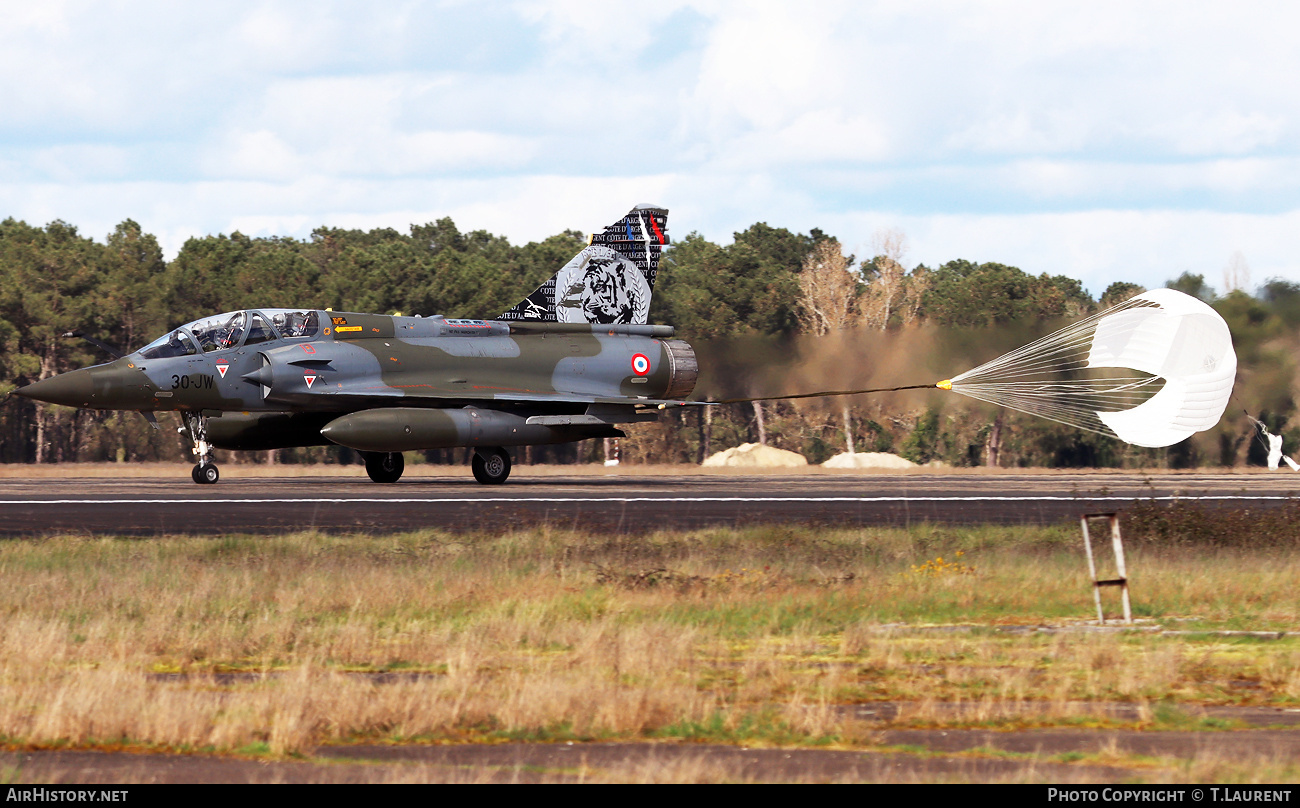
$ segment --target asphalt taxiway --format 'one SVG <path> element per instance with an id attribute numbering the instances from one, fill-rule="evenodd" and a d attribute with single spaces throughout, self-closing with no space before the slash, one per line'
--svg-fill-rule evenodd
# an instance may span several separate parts
<path id="1" fill-rule="evenodd" d="M 657 529 L 785 523 L 832 525 L 904 525 L 922 522 L 957 524 L 1049 524 L 1077 518 L 1080 514 L 1121 510 L 1141 500 L 1198 502 L 1217 507 L 1275 508 L 1300 499 L 1300 475 L 1240 473 L 1132 474 L 1092 472 L 1037 474 L 941 474 L 749 475 L 621 473 L 608 476 L 531 475 L 522 467 L 505 486 L 480 486 L 470 478 L 410 476 L 391 486 L 372 483 L 364 477 L 240 477 L 234 468 L 215 486 L 195 486 L 184 473 L 166 477 L 0 480 L 0 536 L 64 533 L 146 535 L 227 532 L 282 532 L 304 530 L 387 532 L 433 527 L 455 530 L 498 530 L 542 524 L 568 528 L 638 534 Z"/>

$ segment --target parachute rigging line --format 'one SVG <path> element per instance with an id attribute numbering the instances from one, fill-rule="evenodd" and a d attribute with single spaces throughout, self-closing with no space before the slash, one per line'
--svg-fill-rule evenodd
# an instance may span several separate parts
<path id="1" fill-rule="evenodd" d="M 896 387 L 831 391 L 747 398 L 736 398 L 705 402 L 704 403 L 715 405 L 757 402 L 764 401 L 802 399 L 807 398 L 862 394 L 917 389 L 934 389 L 939 385 L 933 384 L 923 384 Z"/>

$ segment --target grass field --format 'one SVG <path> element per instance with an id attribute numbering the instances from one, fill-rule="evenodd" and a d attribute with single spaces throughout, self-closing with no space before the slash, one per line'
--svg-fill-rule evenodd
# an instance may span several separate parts
<path id="1" fill-rule="evenodd" d="M 0 543 L 0 734 L 10 746 L 127 747 L 291 757 L 322 743 L 652 739 L 875 749 L 881 723 L 864 721 L 845 706 L 887 700 L 906 705 L 888 727 L 1128 727 L 1230 732 L 1231 724 L 1189 720 L 1190 705 L 1228 704 L 1300 707 L 1300 640 L 1214 632 L 1300 630 L 1300 546 L 1283 537 L 1262 544 L 1134 542 L 1128 556 L 1135 611 L 1146 630 L 1101 633 L 1085 625 L 1095 615 L 1077 528 L 941 528 L 826 530 L 772 527 L 613 538 L 549 530 L 470 536 L 424 532 L 393 536 L 194 536 L 142 540 L 64 537 Z M 1294 763 L 1209 761 L 1186 777 L 1227 781 L 1300 778 Z M 1123 723 L 1090 706 L 1116 702 L 1138 704 L 1138 719 Z"/>

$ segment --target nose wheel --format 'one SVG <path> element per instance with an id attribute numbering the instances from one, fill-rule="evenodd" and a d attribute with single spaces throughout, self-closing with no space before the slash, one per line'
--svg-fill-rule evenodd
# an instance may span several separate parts
<path id="1" fill-rule="evenodd" d="M 511 466 L 510 455 L 501 447 L 484 447 L 475 450 L 471 463 L 473 473 L 476 480 L 482 484 L 503 484 L 510 474 Z"/>
<path id="2" fill-rule="evenodd" d="M 193 413 L 186 412 L 182 413 L 184 425 L 177 430 L 181 433 L 188 434 L 194 445 L 193 452 L 199 462 L 193 467 L 191 477 L 196 484 L 215 484 L 220 479 L 220 473 L 213 460 L 213 449 L 206 439 L 206 431 L 207 417 Z"/>

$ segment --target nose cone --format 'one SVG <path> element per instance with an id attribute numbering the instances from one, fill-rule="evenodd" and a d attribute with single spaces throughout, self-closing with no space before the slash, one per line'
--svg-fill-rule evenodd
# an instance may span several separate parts
<path id="1" fill-rule="evenodd" d="M 64 406 L 113 410 L 153 409 L 157 403 L 153 396 L 153 389 L 148 378 L 126 360 L 118 360 L 112 363 L 76 370 L 36 382 L 14 391 L 15 395 Z"/>
<path id="2" fill-rule="evenodd" d="M 92 405 L 94 386 L 90 370 L 86 368 L 73 371 L 35 382 L 14 391 L 15 395 L 55 404 L 73 407 L 87 407 Z"/>

